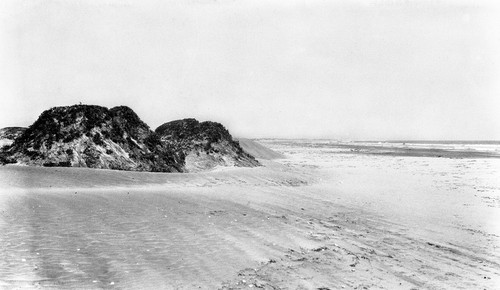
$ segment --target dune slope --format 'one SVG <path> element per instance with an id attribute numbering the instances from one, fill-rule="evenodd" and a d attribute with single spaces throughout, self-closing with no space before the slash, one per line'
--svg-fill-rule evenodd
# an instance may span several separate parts
<path id="1" fill-rule="evenodd" d="M 239 144 L 244 151 L 255 157 L 260 159 L 264 159 L 268 160 L 285 158 L 286 157 L 282 154 L 266 147 L 256 141 L 249 139 L 243 138 L 239 138 L 237 139 L 239 143 Z"/>

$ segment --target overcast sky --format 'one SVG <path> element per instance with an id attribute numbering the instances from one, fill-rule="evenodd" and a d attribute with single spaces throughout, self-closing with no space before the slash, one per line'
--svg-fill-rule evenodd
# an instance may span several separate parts
<path id="1" fill-rule="evenodd" d="M 143 1 L 90 0 L 86 1 L 9 1 L 0 3 L 0 126 L 29 126 L 44 110 L 54 106 L 82 103 L 106 106 L 128 105 L 153 129 L 165 122 L 188 117 L 221 122 L 237 137 L 292 137 L 358 139 L 500 139 L 500 10 L 493 2 L 461 1 L 255 1 Z"/>

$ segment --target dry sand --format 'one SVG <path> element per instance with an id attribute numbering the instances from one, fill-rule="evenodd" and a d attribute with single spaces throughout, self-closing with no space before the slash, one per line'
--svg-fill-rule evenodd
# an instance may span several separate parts
<path id="1" fill-rule="evenodd" d="M 270 149 L 259 143 L 253 140 L 244 138 L 238 138 L 237 140 L 244 151 L 259 159 L 264 159 L 269 160 L 286 158 L 285 157 L 284 155 L 280 153 Z"/>
<path id="2" fill-rule="evenodd" d="M 257 168 L 234 168 L 194 174 L 164 174 L 69 168 L 41 168 L 14 166 L 0 167 L 0 288 L 13 289 L 38 288 L 76 289 L 80 288 L 133 289 L 141 288 L 162 289 L 426 289 L 498 289 L 500 284 L 500 231 L 499 222 L 500 202 L 500 159 L 452 159 L 334 154 L 320 148 L 289 147 L 268 143 L 289 158 L 275 161 L 260 160 L 266 166 Z"/>

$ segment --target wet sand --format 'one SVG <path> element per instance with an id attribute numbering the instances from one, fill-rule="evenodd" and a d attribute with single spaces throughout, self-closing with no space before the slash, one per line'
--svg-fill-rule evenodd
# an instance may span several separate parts
<path id="1" fill-rule="evenodd" d="M 496 289 L 500 284 L 500 185 L 496 177 L 500 172 L 500 159 L 448 159 L 328 153 L 328 148 L 301 148 L 267 143 L 289 158 L 272 161 L 261 160 L 265 167 L 221 169 L 213 172 L 192 174 L 164 174 L 66 168 L 0 167 L 0 288 L 13 289 L 39 288 L 74 289 L 104 288 L 109 289 L 145 288 L 150 289 L 338 289 Z"/>

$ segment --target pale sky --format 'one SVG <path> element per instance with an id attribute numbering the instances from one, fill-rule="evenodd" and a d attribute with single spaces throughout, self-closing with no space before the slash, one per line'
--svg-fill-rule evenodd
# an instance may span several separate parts
<path id="1" fill-rule="evenodd" d="M 234 136 L 255 138 L 266 137 L 355 139 L 359 140 L 416 139 L 462 139 L 500 140 L 500 8 L 494 2 L 462 1 L 294 1 L 223 0 L 215 1 L 143 1 L 85 0 L 77 1 L 27 0 L 0 1 L 0 126 L 30 126 L 42 112 L 50 107 L 83 103 L 109 107 L 128 105 L 153 129 L 165 122 L 186 117 L 222 122 Z"/>

